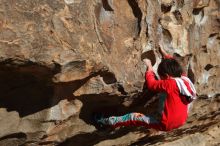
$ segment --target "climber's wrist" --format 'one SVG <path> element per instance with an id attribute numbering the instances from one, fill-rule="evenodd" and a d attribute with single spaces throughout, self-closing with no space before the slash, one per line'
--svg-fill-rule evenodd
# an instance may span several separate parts
<path id="1" fill-rule="evenodd" d="M 153 69 L 152 65 L 148 65 L 147 67 L 147 71 L 153 71 Z"/>

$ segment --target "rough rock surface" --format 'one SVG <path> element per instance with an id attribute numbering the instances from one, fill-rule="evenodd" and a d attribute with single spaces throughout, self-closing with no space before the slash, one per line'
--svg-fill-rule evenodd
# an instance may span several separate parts
<path id="1" fill-rule="evenodd" d="M 162 145 L 167 146 L 176 145 L 215 146 L 220 145 L 220 67 L 220 0 L 214 0 L 80 0 L 0 0 L 0 7 L 0 118 L 0 145 L 93 145 Z M 155 71 L 161 59 L 158 49 L 160 42 L 164 44 L 166 51 L 174 55 L 184 66 L 190 78 L 195 84 L 199 98 L 195 101 L 187 123 L 182 127 L 167 133 L 157 132 L 141 128 L 128 127 L 117 129 L 113 131 L 97 131 L 90 118 L 95 110 L 111 111 L 115 114 L 122 114 L 131 111 L 148 111 L 147 109 L 152 107 L 141 104 L 134 104 L 135 99 L 143 90 L 145 66 L 140 59 L 147 56 L 153 61 Z"/>

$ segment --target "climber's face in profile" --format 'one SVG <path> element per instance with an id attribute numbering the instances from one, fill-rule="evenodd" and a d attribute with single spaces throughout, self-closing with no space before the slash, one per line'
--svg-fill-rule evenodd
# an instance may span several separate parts
<path id="1" fill-rule="evenodd" d="M 174 59 L 163 59 L 160 64 L 159 63 L 158 69 L 157 71 L 161 79 L 166 79 L 170 77 L 181 77 L 181 76 L 183 72 L 182 68 L 178 62 Z"/>

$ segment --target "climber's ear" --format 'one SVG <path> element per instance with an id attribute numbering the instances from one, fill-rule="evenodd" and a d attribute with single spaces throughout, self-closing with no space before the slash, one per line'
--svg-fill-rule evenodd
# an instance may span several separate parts
<path id="1" fill-rule="evenodd" d="M 167 73 L 165 76 L 166 79 L 170 77 Z"/>
<path id="2" fill-rule="evenodd" d="M 168 74 L 165 74 L 165 76 L 160 76 L 161 79 L 166 79 L 170 77 Z"/>

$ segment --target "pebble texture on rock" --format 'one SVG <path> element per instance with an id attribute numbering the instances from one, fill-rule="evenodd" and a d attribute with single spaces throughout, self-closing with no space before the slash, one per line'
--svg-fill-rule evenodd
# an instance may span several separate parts
<path id="1" fill-rule="evenodd" d="M 0 7 L 0 118 L 0 145 L 82 145 L 163 145 L 167 146 L 174 145 L 219 145 L 220 95 L 220 0 L 214 0 L 81 0 L 0 0 Z M 107 112 L 112 111 L 115 115 L 133 111 L 147 111 L 147 107 L 143 103 L 131 107 L 134 98 L 143 90 L 145 67 L 141 60 L 145 55 L 153 61 L 155 73 L 161 58 L 158 50 L 160 42 L 164 44 L 166 51 L 174 55 L 183 66 L 196 87 L 199 99 L 195 102 L 187 123 L 183 127 L 168 133 L 155 133 L 143 128 L 123 128 L 111 132 L 107 131 L 103 132 L 97 131 L 91 120 L 91 116 L 94 111 L 102 109 Z M 131 103 L 124 104 L 129 98 Z"/>

